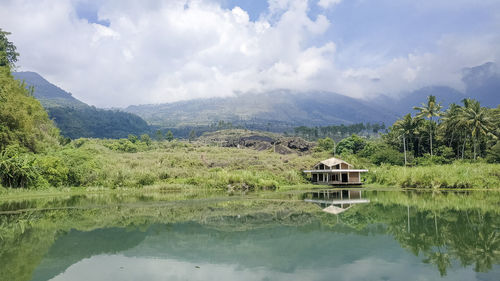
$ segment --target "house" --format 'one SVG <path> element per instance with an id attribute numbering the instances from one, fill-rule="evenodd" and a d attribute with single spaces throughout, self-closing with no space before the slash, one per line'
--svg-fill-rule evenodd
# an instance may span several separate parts
<path id="1" fill-rule="evenodd" d="M 336 158 L 331 158 L 322 161 L 318 163 L 310 170 L 305 170 L 304 173 L 311 173 L 311 182 L 318 184 L 345 185 L 361 185 L 361 179 L 360 175 L 362 172 L 366 172 L 369 170 L 361 169 L 353 169 L 352 165 L 340 159 Z"/>

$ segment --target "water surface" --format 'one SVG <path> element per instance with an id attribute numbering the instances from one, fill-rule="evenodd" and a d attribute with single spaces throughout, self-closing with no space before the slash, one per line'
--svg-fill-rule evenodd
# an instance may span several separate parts
<path id="1" fill-rule="evenodd" d="M 500 222 L 499 209 L 500 197 L 497 192 L 427 192 L 371 191 L 355 189 L 351 190 L 326 190 L 262 193 L 245 195 L 201 192 L 134 194 L 123 195 L 103 194 L 72 196 L 15 201 L 0 201 L 0 280 L 212 280 L 457 280 L 500 280 Z"/>

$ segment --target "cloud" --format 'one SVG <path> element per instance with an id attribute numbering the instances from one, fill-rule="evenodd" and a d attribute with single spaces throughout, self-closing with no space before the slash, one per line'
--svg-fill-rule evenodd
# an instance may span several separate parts
<path id="1" fill-rule="evenodd" d="M 323 8 L 326 9 L 338 4 L 343 0 L 319 0 L 318 5 Z"/>
<path id="2" fill-rule="evenodd" d="M 13 33 L 10 38 L 16 45 L 21 54 L 20 61 L 21 70 L 31 70 L 39 73 L 84 101 L 97 106 L 126 106 L 132 104 L 169 102 L 197 98 L 232 95 L 238 92 L 260 92 L 276 89 L 332 91 L 355 97 L 367 98 L 382 93 L 396 93 L 432 84 L 449 85 L 458 88 L 462 87 L 460 79 L 461 68 L 499 59 L 499 36 L 480 34 L 467 35 L 451 34 L 441 37 L 434 50 L 424 52 L 414 51 L 402 56 L 385 56 L 375 64 L 359 66 L 338 65 L 337 60 L 350 52 L 349 47 L 341 44 L 342 39 L 328 36 L 333 21 L 327 13 L 312 14 L 309 2 L 300 0 L 269 0 L 269 9 L 258 17 L 250 17 L 247 11 L 237 6 L 230 9 L 224 8 L 216 1 L 185 0 L 155 1 L 110 0 L 103 3 L 89 0 L 33 1 L 26 0 L 0 2 L 0 27 Z M 91 22 L 80 14 L 76 8 L 84 1 L 96 11 Z M 373 52 L 351 52 L 352 60 L 363 56 L 373 58 L 380 54 Z M 339 2 L 320 0 L 317 5 L 326 8 Z"/>

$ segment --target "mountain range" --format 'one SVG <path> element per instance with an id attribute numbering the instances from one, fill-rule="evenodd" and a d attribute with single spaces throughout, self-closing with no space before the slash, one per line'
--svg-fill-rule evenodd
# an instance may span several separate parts
<path id="1" fill-rule="evenodd" d="M 284 126 L 322 126 L 336 124 L 348 124 L 364 122 L 391 124 L 403 115 L 413 111 L 413 107 L 425 103 L 429 95 L 434 95 L 445 108 L 451 103 L 459 103 L 465 98 L 473 98 L 479 100 L 483 106 L 496 107 L 500 102 L 500 73 L 495 63 L 490 62 L 476 67 L 464 69 L 462 79 L 466 87 L 464 93 L 446 86 L 431 86 L 403 93 L 395 97 L 387 95 L 380 95 L 370 100 L 355 99 L 344 95 L 328 92 L 297 92 L 282 90 L 260 93 L 252 93 L 240 94 L 230 97 L 192 100 L 161 104 L 137 105 L 126 107 L 125 111 L 139 115 L 151 124 L 163 127 L 193 126 L 202 124 L 206 125 L 222 120 L 240 125 L 253 127 L 269 123 Z"/>
<path id="2" fill-rule="evenodd" d="M 489 62 L 479 66 L 464 69 L 462 79 L 466 90 L 462 92 L 446 86 L 431 86 L 408 92 L 402 93 L 396 97 L 385 95 L 380 95 L 370 100 L 357 99 L 336 93 L 315 91 L 299 92 L 284 90 L 277 90 L 261 93 L 245 93 L 227 97 L 189 100 L 163 104 L 133 105 L 121 110 L 109 110 L 94 108 L 75 98 L 71 94 L 52 84 L 36 73 L 32 72 L 17 72 L 12 74 L 18 79 L 26 81 L 27 86 L 34 86 L 34 95 L 47 110 L 65 136 L 72 138 L 85 137 L 102 137 L 111 138 L 124 137 L 131 133 L 136 134 L 150 132 L 154 129 L 171 129 L 182 137 L 189 132 L 190 128 L 208 127 L 221 122 L 250 129 L 285 131 L 298 126 L 319 126 L 360 123 L 384 123 L 389 125 L 405 114 L 413 112 L 413 107 L 425 103 L 428 95 L 435 95 L 445 108 L 451 103 L 460 103 L 463 98 L 473 98 L 479 100 L 483 106 L 496 107 L 500 102 L 500 71 L 495 63 Z"/>

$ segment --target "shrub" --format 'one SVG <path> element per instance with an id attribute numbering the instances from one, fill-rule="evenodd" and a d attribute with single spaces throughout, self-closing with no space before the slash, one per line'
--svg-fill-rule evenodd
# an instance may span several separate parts
<path id="1" fill-rule="evenodd" d="M 68 182 L 68 172 L 69 170 L 62 158 L 54 156 L 40 156 L 35 160 L 34 164 L 39 171 L 41 176 L 52 186 L 56 186 L 55 187 L 67 184 Z"/>
<path id="2" fill-rule="evenodd" d="M 34 154 L 28 153 L 21 153 L 24 151 L 18 146 L 10 146 L 0 153 L 0 182 L 4 187 L 21 188 L 35 186 L 40 179 L 40 174 L 34 164 L 36 158 L 35 158 Z"/>
<path id="3" fill-rule="evenodd" d="M 487 162 L 492 163 L 500 163 L 500 141 L 499 141 L 487 151 L 487 155 L 486 158 Z"/>
<path id="4" fill-rule="evenodd" d="M 328 151 L 333 152 L 335 145 L 335 143 L 331 138 L 327 137 L 323 138 L 325 139 L 318 139 L 318 144 L 315 148 L 315 150 L 319 152 L 324 151 Z"/>
<path id="5" fill-rule="evenodd" d="M 399 165 L 403 165 L 404 163 L 404 155 L 398 151 L 392 148 L 385 146 L 383 147 L 378 149 L 371 155 L 370 159 L 373 163 L 378 165 L 383 164 Z"/>
<path id="6" fill-rule="evenodd" d="M 149 173 L 144 173 L 140 175 L 139 175 L 137 179 L 137 184 L 140 186 L 153 185 L 156 179 L 156 178 L 153 174 Z"/>
<path id="7" fill-rule="evenodd" d="M 418 165 L 425 166 L 434 165 L 449 164 L 453 161 L 441 155 L 434 155 L 426 154 L 422 157 L 416 158 L 416 161 Z"/>
<path id="8" fill-rule="evenodd" d="M 349 137 L 344 139 L 339 142 L 336 148 L 336 153 L 339 154 L 352 153 L 356 154 L 364 148 L 366 144 L 366 140 L 360 137 L 355 134 L 354 134 Z"/>

